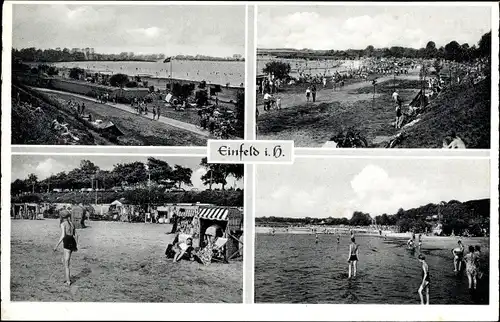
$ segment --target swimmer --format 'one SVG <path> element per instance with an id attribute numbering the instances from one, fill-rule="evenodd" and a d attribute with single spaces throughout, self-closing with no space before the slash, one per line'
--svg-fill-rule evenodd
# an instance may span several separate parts
<path id="1" fill-rule="evenodd" d="M 419 254 L 418 259 L 422 264 L 422 282 L 418 290 L 419 295 L 421 300 L 421 304 L 424 305 L 426 304 L 429 305 L 429 292 L 430 278 L 429 269 L 428 265 L 425 260 L 425 256 L 423 254 Z M 426 303 L 424 300 L 423 291 L 425 291 L 426 295 Z"/>
<path id="2" fill-rule="evenodd" d="M 464 256 L 464 260 L 466 265 L 466 273 L 468 278 L 469 288 L 470 289 L 476 289 L 477 281 L 478 270 L 477 267 L 477 256 L 475 252 L 474 246 L 470 245 L 468 248 L 468 253 Z"/>
<path id="3" fill-rule="evenodd" d="M 464 246 L 463 246 L 461 241 L 459 239 L 458 243 L 458 247 L 457 247 L 452 250 L 452 254 L 454 255 L 454 272 L 460 272 L 462 267 L 462 263 L 464 250 Z"/>
<path id="4" fill-rule="evenodd" d="M 351 266 L 353 271 L 352 277 L 356 277 L 357 266 L 358 256 L 358 250 L 359 246 L 355 242 L 355 238 L 351 236 L 351 243 L 349 246 L 349 255 L 348 260 L 349 266 L 348 277 L 350 280 L 351 276 Z"/>

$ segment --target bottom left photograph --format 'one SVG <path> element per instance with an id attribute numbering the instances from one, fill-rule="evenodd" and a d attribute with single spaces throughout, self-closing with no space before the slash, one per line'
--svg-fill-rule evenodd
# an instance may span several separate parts
<path id="1" fill-rule="evenodd" d="M 23 155 L 12 155 L 11 192 L 11 301 L 145 302 L 184 303 L 242 303 L 243 279 L 244 166 L 240 164 L 208 164 L 206 158 L 199 157 L 52 155 Z"/>

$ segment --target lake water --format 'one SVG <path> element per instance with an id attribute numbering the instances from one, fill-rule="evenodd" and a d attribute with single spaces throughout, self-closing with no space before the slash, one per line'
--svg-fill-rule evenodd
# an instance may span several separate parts
<path id="1" fill-rule="evenodd" d="M 347 254 L 350 241 L 347 235 L 341 236 L 341 243 L 337 244 L 336 235 L 319 235 L 319 243 L 315 244 L 315 234 L 277 234 L 273 236 L 265 234 L 257 234 L 255 249 L 255 302 L 294 303 L 376 304 L 421 304 L 417 291 L 421 283 L 421 264 L 417 259 L 418 253 L 406 250 L 406 240 L 385 240 L 379 237 L 357 236 L 355 241 L 360 245 L 357 277 L 351 280 L 347 279 Z M 441 248 L 426 246 L 424 236 L 422 252 L 426 257 L 431 277 L 430 304 L 488 304 L 488 274 L 485 273 L 476 293 L 469 292 L 467 279 L 465 273 L 461 276 L 454 276 L 451 248 Z M 487 253 L 488 244 L 479 242 L 483 251 L 485 261 L 489 260 Z"/>
<path id="2" fill-rule="evenodd" d="M 96 72 L 124 73 L 131 76 L 140 75 L 149 75 L 153 77 L 157 77 L 166 78 L 170 77 L 170 67 L 172 64 L 172 78 L 199 81 L 205 80 L 208 83 L 225 85 L 228 83 L 232 86 L 238 86 L 244 82 L 245 74 L 245 62 L 241 61 L 205 61 L 183 60 L 172 60 L 172 63 L 154 62 L 118 61 L 94 61 L 66 62 L 54 63 L 55 66 L 61 68 L 70 68 L 77 67 Z"/>
<path id="3" fill-rule="evenodd" d="M 261 56 L 257 58 L 257 67 L 258 73 L 262 73 L 263 70 L 266 64 L 271 61 L 279 61 L 289 63 L 291 68 L 290 76 L 295 77 L 299 77 L 299 71 L 312 75 L 319 74 L 333 75 L 336 71 L 340 72 L 344 72 L 350 69 L 356 69 L 362 66 L 362 60 L 316 60 L 294 59 L 275 58 L 271 57 Z"/>

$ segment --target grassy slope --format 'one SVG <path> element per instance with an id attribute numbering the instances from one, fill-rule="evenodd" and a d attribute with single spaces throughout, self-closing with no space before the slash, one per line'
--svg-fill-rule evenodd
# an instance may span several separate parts
<path id="1" fill-rule="evenodd" d="M 370 142 L 377 136 L 392 136 L 398 133 L 391 124 L 395 117 L 395 109 L 391 95 L 394 89 L 392 80 L 377 85 L 377 93 L 383 94 L 374 100 L 374 104 L 370 101 L 322 103 L 316 106 L 303 105 L 278 111 L 274 110 L 259 116 L 259 136 L 264 139 L 294 139 L 296 146 L 320 146 L 338 132 L 351 127 L 359 131 Z M 490 148 L 490 86 L 487 80 L 473 87 L 466 85 L 457 86 L 449 89 L 441 94 L 430 106 L 429 111 L 421 116 L 421 121 L 405 132 L 409 134 L 398 147 L 405 148 L 441 148 L 443 139 L 453 129 L 464 140 L 468 148 Z M 396 86 L 405 103 L 409 103 L 418 90 L 419 82 L 411 80 L 396 81 Z M 370 85 L 352 92 L 352 94 L 361 93 L 370 93 L 374 88 Z"/>
<path id="2" fill-rule="evenodd" d="M 448 135 L 452 130 L 456 132 L 459 137 L 463 139 L 468 148 L 477 148 L 490 149 L 491 92 L 490 81 L 486 80 L 474 86 L 466 85 L 457 85 L 442 93 L 441 96 L 434 100 L 431 104 L 428 111 L 422 116 L 421 121 L 406 131 L 407 135 L 398 147 L 405 148 L 441 148 L 443 138 Z"/>
<path id="3" fill-rule="evenodd" d="M 46 97 L 31 90 L 24 88 L 13 86 L 13 98 L 19 92 L 21 101 L 33 103 L 33 109 L 40 105 L 45 113 L 34 113 L 14 102 L 12 105 L 12 126 L 11 124 L 12 135 L 11 144 L 44 144 L 48 145 L 65 144 L 60 138 L 58 133 L 50 129 L 51 122 L 58 117 L 61 117 L 71 130 L 80 140 L 78 144 L 88 145 L 101 144 L 107 144 L 106 141 L 88 129 L 72 115 L 52 104 L 49 104 Z"/>

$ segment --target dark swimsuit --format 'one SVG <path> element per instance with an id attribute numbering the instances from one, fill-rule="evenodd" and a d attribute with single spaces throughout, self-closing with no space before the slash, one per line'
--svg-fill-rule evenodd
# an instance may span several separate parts
<path id="1" fill-rule="evenodd" d="M 358 261 L 358 259 L 356 254 L 357 248 L 358 250 L 358 245 L 356 245 L 356 246 L 352 251 L 351 249 L 351 253 L 348 261 L 350 262 L 353 261 Z"/>
<path id="2" fill-rule="evenodd" d="M 430 283 L 430 275 L 428 271 L 425 279 L 426 282 Z M 422 279 L 423 279 L 425 274 L 423 270 L 422 271 Z"/>
<path id="3" fill-rule="evenodd" d="M 75 239 L 73 235 L 67 235 L 66 232 L 66 228 L 65 230 L 65 234 L 63 238 L 63 248 L 66 249 L 73 251 L 77 251 L 77 244 Z M 74 227 L 71 228 L 74 230 Z"/>

